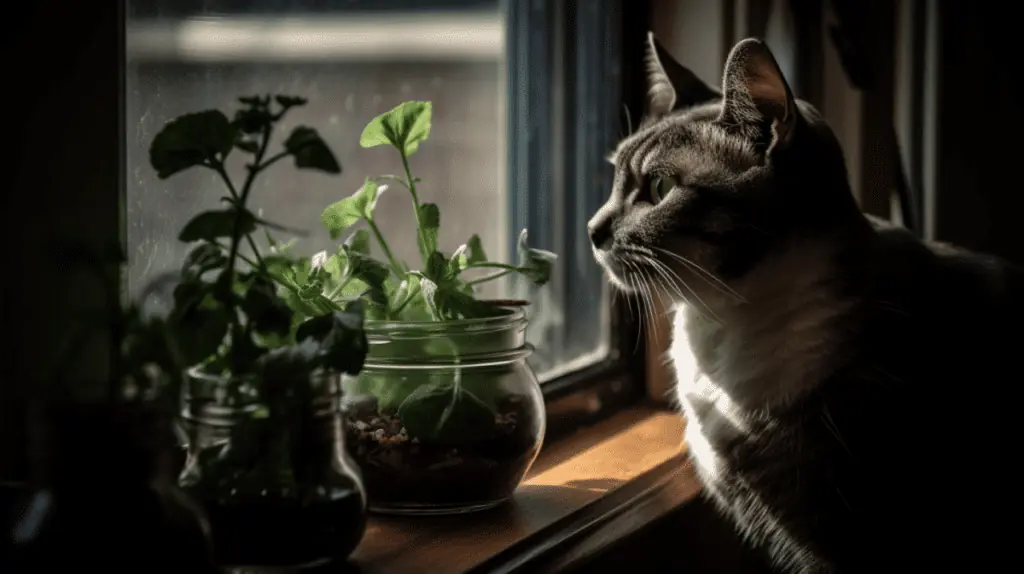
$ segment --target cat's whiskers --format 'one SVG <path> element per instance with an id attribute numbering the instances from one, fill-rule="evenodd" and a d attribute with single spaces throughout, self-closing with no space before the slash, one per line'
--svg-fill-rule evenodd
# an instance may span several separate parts
<path id="1" fill-rule="evenodd" d="M 658 331 L 656 327 L 656 318 L 655 314 L 656 308 L 652 289 L 649 278 L 638 264 L 634 264 L 634 268 L 637 272 L 645 302 L 645 314 L 648 318 L 647 327 L 647 331 L 654 339 L 657 346 Z"/>
<path id="2" fill-rule="evenodd" d="M 646 332 L 654 337 L 656 346 L 658 335 L 655 325 L 656 316 L 654 316 L 655 308 L 648 277 L 643 273 L 641 268 L 635 261 L 627 260 L 623 260 L 623 263 L 633 271 L 632 276 L 635 280 L 634 284 L 640 297 L 639 301 L 642 303 L 642 310 L 641 317 L 647 319 L 646 324 Z M 643 327 L 645 322 L 642 319 L 641 326 Z"/>
<path id="3" fill-rule="evenodd" d="M 720 324 L 724 324 L 724 322 L 718 314 L 697 294 L 695 290 L 691 287 L 673 270 L 664 263 L 654 258 L 649 258 L 649 262 L 653 268 L 661 272 L 672 285 L 680 285 L 687 290 L 700 305 L 697 310 L 709 318 Z M 680 294 L 680 298 L 689 305 L 693 306 L 691 302 Z"/>
<path id="4" fill-rule="evenodd" d="M 654 252 L 642 247 L 634 246 L 624 246 L 623 249 L 634 264 L 630 268 L 637 269 L 636 263 L 652 268 L 665 280 L 665 289 L 667 290 L 671 287 L 682 302 L 698 310 L 704 316 L 721 324 L 725 323 L 714 311 L 708 303 L 702 299 L 696 291 L 672 268 L 655 257 Z M 680 286 L 690 293 L 690 297 L 685 296 L 680 289 Z M 647 275 L 650 280 L 656 285 L 661 282 L 654 281 Z M 666 308 L 666 314 L 671 312 L 672 308 Z M 659 300 L 663 300 L 659 289 Z M 696 299 L 697 305 L 690 298 Z"/>
<path id="5" fill-rule="evenodd" d="M 624 292 L 628 302 L 630 311 L 631 318 L 633 318 L 632 305 L 634 297 L 628 296 L 630 295 Z M 635 292 L 637 291 L 632 278 L 628 275 L 625 279 L 629 287 Z M 635 355 L 638 351 L 641 338 L 637 336 L 635 343 L 633 352 Z M 638 321 L 642 329 L 643 322 L 642 315 L 639 308 L 639 302 L 637 303 L 638 309 L 637 311 L 638 315 Z"/>
<path id="6" fill-rule="evenodd" d="M 700 265 L 685 257 L 662 248 L 654 246 L 653 248 L 659 252 L 671 257 L 686 267 L 691 271 L 710 285 L 718 290 L 722 293 L 733 298 L 738 302 L 743 303 L 748 303 L 745 298 L 712 273 Z"/>
<path id="7" fill-rule="evenodd" d="M 633 291 L 633 296 L 632 298 L 636 300 L 637 304 L 638 320 L 641 331 L 644 332 L 645 318 L 645 304 L 638 278 L 634 273 L 632 264 L 628 261 L 623 261 L 623 265 L 625 265 L 631 272 L 625 275 L 626 280 Z"/>

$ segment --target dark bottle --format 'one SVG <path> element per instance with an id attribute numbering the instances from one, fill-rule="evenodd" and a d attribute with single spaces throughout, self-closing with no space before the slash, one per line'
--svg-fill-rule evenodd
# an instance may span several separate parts
<path id="1" fill-rule="evenodd" d="M 50 404 L 32 421 L 37 440 L 32 449 L 35 456 L 33 489 L 20 499 L 9 534 L 10 546 L 6 562 L 0 570 L 5 573 L 32 573 L 76 569 L 110 573 L 201 574 L 218 572 L 212 557 L 207 523 L 201 511 L 174 483 L 167 456 L 174 442 L 168 422 L 151 406 L 139 403 L 72 404 Z"/>
<path id="2" fill-rule="evenodd" d="M 201 505 L 209 518 L 217 563 L 230 568 L 293 567 L 343 563 L 362 538 L 366 522 L 365 495 L 360 471 L 345 451 L 338 375 L 319 375 L 307 383 L 291 385 L 294 396 L 269 396 L 265 382 L 243 378 L 220 377 L 193 368 L 188 374 L 183 395 L 183 423 L 188 439 L 188 457 L 178 483 Z"/>

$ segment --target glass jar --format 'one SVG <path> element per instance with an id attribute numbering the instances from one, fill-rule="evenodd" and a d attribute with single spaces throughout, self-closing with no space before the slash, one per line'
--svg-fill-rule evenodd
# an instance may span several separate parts
<path id="1" fill-rule="evenodd" d="M 345 451 L 343 415 L 340 408 L 341 386 L 337 375 L 318 375 L 305 386 L 292 384 L 295 401 L 268 398 L 265 385 L 253 378 L 229 378 L 208 374 L 195 367 L 188 372 L 183 390 L 182 428 L 187 439 L 187 458 L 178 482 L 204 509 L 210 521 L 215 554 L 220 565 L 248 570 L 263 567 L 298 567 L 343 560 L 357 547 L 365 528 L 366 499 L 359 470 Z"/>
<path id="2" fill-rule="evenodd" d="M 510 498 L 534 461 L 542 445 L 546 422 L 544 404 L 538 379 L 526 360 L 534 348 L 525 341 L 526 317 L 523 307 L 511 307 L 498 317 L 441 322 L 367 322 L 364 327 L 370 348 L 361 374 L 343 377 L 346 446 L 364 473 L 370 511 L 391 514 L 448 514 L 469 512 L 491 508 Z"/>

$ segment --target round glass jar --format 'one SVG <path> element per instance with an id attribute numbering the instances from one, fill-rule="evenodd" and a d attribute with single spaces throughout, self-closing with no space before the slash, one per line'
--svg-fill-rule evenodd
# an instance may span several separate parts
<path id="1" fill-rule="evenodd" d="M 178 483 L 203 507 L 209 519 L 216 558 L 219 564 L 233 568 L 298 567 L 344 560 L 358 544 L 365 530 L 366 499 L 360 471 L 346 452 L 343 417 L 340 407 L 341 387 L 338 375 L 318 375 L 308 382 L 308 388 L 298 389 L 290 409 L 264 395 L 266 387 L 253 378 L 229 378 L 208 374 L 195 367 L 188 372 L 183 390 L 181 423 L 187 442 L 187 458 Z"/>
<path id="2" fill-rule="evenodd" d="M 523 307 L 514 307 L 497 317 L 441 322 L 366 322 L 364 327 L 370 348 L 362 371 L 356 376 L 343 376 L 346 446 L 364 474 L 370 512 L 390 514 L 449 514 L 470 512 L 493 507 L 510 498 L 534 461 L 542 445 L 546 421 L 543 398 L 538 379 L 526 360 L 534 348 L 525 341 L 526 317 Z"/>

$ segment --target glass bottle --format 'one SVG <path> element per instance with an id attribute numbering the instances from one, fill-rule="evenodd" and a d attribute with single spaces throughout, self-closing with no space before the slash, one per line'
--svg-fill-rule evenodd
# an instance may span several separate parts
<path id="1" fill-rule="evenodd" d="M 217 561 L 224 566 L 249 569 L 264 567 L 300 567 L 346 559 L 359 542 L 365 529 L 365 497 L 361 474 L 344 449 L 343 417 L 340 407 L 341 389 L 337 374 L 317 374 L 306 388 L 296 389 L 292 408 L 278 398 L 267 397 L 267 386 L 254 378 L 224 377 L 203 372 L 199 367 L 189 370 L 183 391 L 182 427 L 187 438 L 187 458 L 178 483 L 203 507 L 210 521 Z"/>

